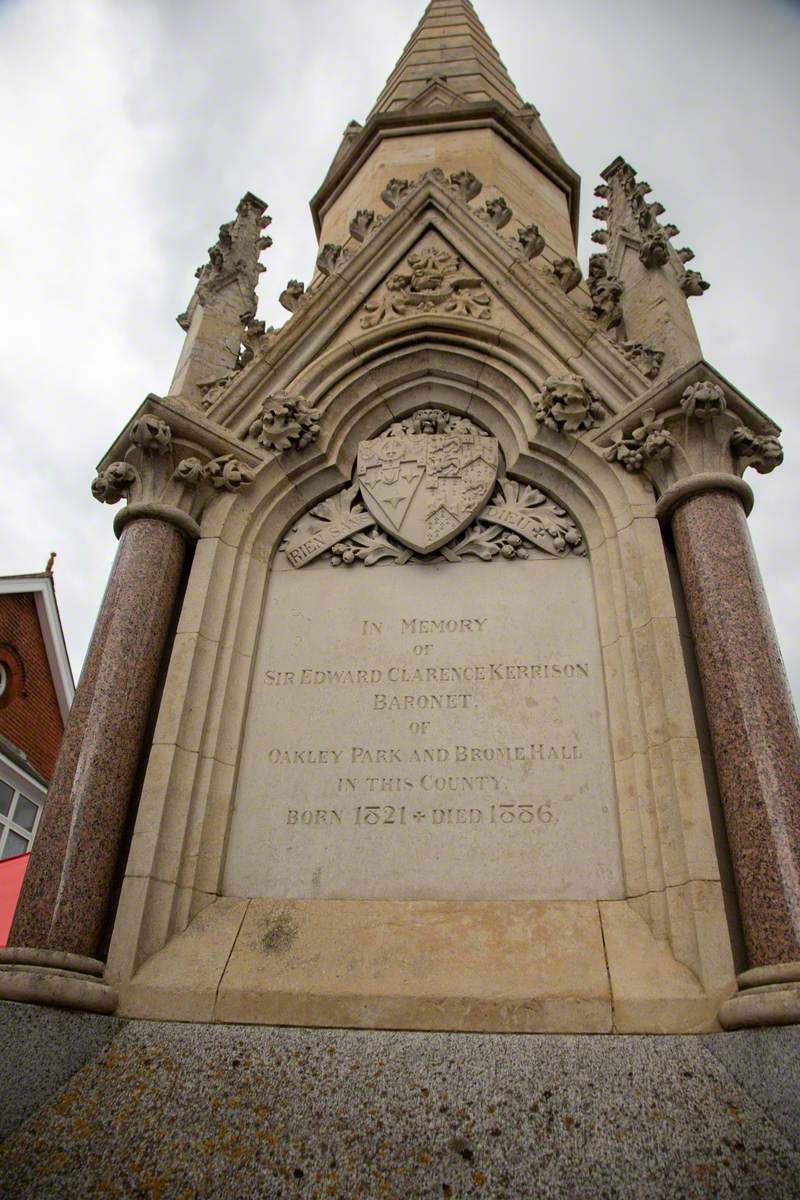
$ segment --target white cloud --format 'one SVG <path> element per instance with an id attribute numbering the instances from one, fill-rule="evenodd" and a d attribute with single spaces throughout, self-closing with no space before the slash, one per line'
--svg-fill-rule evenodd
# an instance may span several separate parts
<path id="1" fill-rule="evenodd" d="M 148 391 L 166 391 L 182 340 L 174 319 L 191 295 L 194 268 L 246 189 L 270 202 L 275 243 L 261 287 L 263 317 L 277 324 L 285 318 L 276 297 L 289 277 L 309 278 L 316 248 L 307 202 L 322 180 L 347 121 L 367 114 L 424 6 L 384 0 L 379 4 L 226 0 L 145 0 L 124 4 L 106 0 L 8 0 L 0 6 L 0 102 L 6 115 L 0 138 L 7 183 L 0 197 L 0 240 L 5 285 L 0 292 L 4 350 L 0 365 L 6 422 L 0 457 L 5 502 L 0 509 L 0 563 L 4 573 L 42 569 L 50 549 L 58 549 L 57 586 L 73 660 L 81 661 L 114 548 L 110 511 L 92 502 L 88 491 L 94 464 Z M 536 103 L 564 156 L 583 176 L 581 259 L 589 259 L 593 187 L 602 168 L 620 152 L 647 177 L 714 287 L 693 309 L 707 358 L 784 427 L 788 465 L 765 480 L 754 478 L 758 499 L 751 526 L 796 692 L 800 695 L 800 631 L 794 618 L 800 577 L 797 521 L 800 430 L 793 359 L 800 288 L 788 253 L 794 234 L 791 200 L 800 190 L 800 168 L 795 150 L 800 19 L 797 6 L 772 0 L 674 0 L 668 11 L 655 0 L 530 5 L 529 0 L 478 0 L 477 7 L 522 94 Z"/>

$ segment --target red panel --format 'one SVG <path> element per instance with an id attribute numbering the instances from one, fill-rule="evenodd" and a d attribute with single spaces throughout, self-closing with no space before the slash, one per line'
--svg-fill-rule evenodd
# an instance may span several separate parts
<path id="1" fill-rule="evenodd" d="M 0 947 L 4 947 L 11 925 L 21 887 L 28 863 L 31 854 L 26 854 L 0 862 Z"/>

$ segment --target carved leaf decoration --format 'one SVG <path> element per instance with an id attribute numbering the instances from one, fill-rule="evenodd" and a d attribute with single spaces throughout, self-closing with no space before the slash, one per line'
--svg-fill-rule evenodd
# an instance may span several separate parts
<path id="1" fill-rule="evenodd" d="M 335 494 L 315 507 L 313 511 L 313 515 L 325 521 L 331 521 L 343 516 L 365 512 L 365 507 L 355 499 L 359 492 L 359 485 L 357 483 Z"/>
<path id="2" fill-rule="evenodd" d="M 546 503 L 547 499 L 544 493 L 526 484 L 520 483 L 508 478 L 500 478 L 498 482 L 500 492 L 506 505 L 518 507 L 524 509 L 533 508 Z M 496 497 L 493 503 L 502 502 Z"/>
<path id="3" fill-rule="evenodd" d="M 448 561 L 455 562 L 466 556 L 474 556 L 483 561 L 490 561 L 500 553 L 500 547 L 495 539 L 501 534 L 501 527 L 496 525 L 486 526 L 478 523 L 473 526 L 453 545 L 444 547 L 441 552 Z"/>
<path id="4" fill-rule="evenodd" d="M 348 565 L 360 560 L 367 568 L 384 559 L 393 559 L 399 566 L 407 561 L 414 555 L 411 550 L 398 544 L 380 531 L 376 525 L 368 530 L 355 534 L 344 542 L 333 547 L 331 560 L 333 565 L 338 565 L 343 562 Z"/>

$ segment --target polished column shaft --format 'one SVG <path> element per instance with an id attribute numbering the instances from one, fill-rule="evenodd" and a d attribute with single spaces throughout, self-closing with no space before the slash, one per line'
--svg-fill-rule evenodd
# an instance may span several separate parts
<path id="1" fill-rule="evenodd" d="M 681 502 L 672 514 L 672 530 L 705 698 L 742 919 L 751 968 L 800 961 L 800 734 L 788 684 L 740 499 L 731 491 L 721 489 L 697 494 Z"/>
<path id="2" fill-rule="evenodd" d="M 53 950 L 90 957 L 95 956 L 107 917 L 109 900 L 147 721 L 180 585 L 186 550 L 185 539 L 173 525 L 163 520 L 139 519 L 125 526 L 77 690 L 9 938 L 9 945 Z"/>

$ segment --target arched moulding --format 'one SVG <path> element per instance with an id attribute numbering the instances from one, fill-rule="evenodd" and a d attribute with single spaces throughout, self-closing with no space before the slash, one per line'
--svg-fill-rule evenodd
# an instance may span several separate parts
<path id="1" fill-rule="evenodd" d="M 143 962 L 221 895 L 226 849 L 257 641 L 269 593 L 270 571 L 284 535 L 307 511 L 351 482 L 359 445 L 422 406 L 433 405 L 466 416 L 498 440 L 509 476 L 543 489 L 574 517 L 588 544 L 603 663 L 626 895 L 633 917 L 644 922 L 678 971 L 693 972 L 703 996 L 722 985 L 718 946 L 726 937 L 709 809 L 680 638 L 651 491 L 642 480 L 617 471 L 590 442 L 545 431 L 533 420 L 531 398 L 553 366 L 509 344 L 430 324 L 426 330 L 394 327 L 391 338 L 373 338 L 358 357 L 338 350 L 287 382 L 321 411 L 321 434 L 315 445 L 287 465 L 281 458 L 267 460 L 247 494 L 217 505 L 204 522 L 166 682 L 127 873 L 109 968 L 116 982 L 129 981 Z M 191 701 L 196 696 L 209 697 L 206 708 Z M 696 1003 L 715 1011 L 716 998 Z"/>

